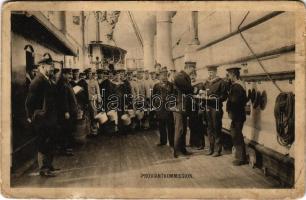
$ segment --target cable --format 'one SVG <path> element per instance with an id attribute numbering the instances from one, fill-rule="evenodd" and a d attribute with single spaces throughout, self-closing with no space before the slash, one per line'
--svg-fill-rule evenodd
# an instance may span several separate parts
<path id="1" fill-rule="evenodd" d="M 266 75 L 269 79 L 275 86 L 281 93 L 282 91 L 281 89 L 271 77 L 269 73 L 265 68 L 259 59 L 256 54 L 251 47 L 243 35 L 240 29 L 241 26 L 250 12 L 249 10 L 241 22 L 238 27 L 238 30 L 241 37 L 251 52 L 261 67 L 266 74 Z"/>

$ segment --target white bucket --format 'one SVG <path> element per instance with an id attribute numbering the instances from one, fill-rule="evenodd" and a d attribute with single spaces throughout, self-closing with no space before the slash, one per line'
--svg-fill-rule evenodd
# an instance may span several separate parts
<path id="1" fill-rule="evenodd" d="M 115 121 L 115 124 L 118 124 L 118 116 L 116 111 L 114 110 L 110 110 L 112 111 L 107 112 L 107 115 L 110 121 Z"/>
<path id="2" fill-rule="evenodd" d="M 144 112 L 140 110 L 137 110 L 136 112 L 136 116 L 138 120 L 144 119 L 143 118 L 144 116 Z"/>
<path id="3" fill-rule="evenodd" d="M 121 116 L 122 121 L 123 125 L 127 126 L 131 124 L 131 119 L 128 114 L 125 114 Z"/>
<path id="4" fill-rule="evenodd" d="M 101 125 L 107 122 L 108 120 L 108 118 L 105 112 L 102 112 L 98 113 L 95 117 L 95 119 L 99 120 L 98 121 Z"/>
<path id="5" fill-rule="evenodd" d="M 128 110 L 127 111 L 127 112 L 130 117 L 130 118 L 134 118 L 135 116 L 135 111 L 132 109 Z"/>

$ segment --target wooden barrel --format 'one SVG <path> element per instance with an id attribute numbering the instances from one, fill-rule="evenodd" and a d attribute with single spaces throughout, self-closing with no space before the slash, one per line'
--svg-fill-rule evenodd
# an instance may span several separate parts
<path id="1" fill-rule="evenodd" d="M 86 143 L 86 138 L 88 130 L 87 122 L 86 117 L 85 119 L 79 120 L 77 122 L 76 126 L 76 130 L 73 135 L 75 142 L 79 144 L 83 144 Z"/>

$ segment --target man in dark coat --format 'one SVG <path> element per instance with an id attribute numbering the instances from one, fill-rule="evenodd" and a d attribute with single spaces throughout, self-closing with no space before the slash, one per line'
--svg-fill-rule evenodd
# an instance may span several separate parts
<path id="1" fill-rule="evenodd" d="M 243 83 L 240 79 L 240 68 L 235 67 L 227 69 L 229 77 L 231 83 L 229 91 L 228 98 L 226 106 L 226 109 L 231 119 L 231 125 L 230 129 L 232 137 L 233 145 L 236 150 L 235 160 L 233 161 L 233 165 L 237 166 L 242 165 L 247 163 L 246 158 L 246 152 L 245 147 L 244 138 L 242 133 L 243 125 L 246 119 L 245 107 L 247 102 L 247 97 L 245 87 Z"/>
<path id="2" fill-rule="evenodd" d="M 204 83 L 204 87 L 207 92 L 207 99 L 206 116 L 208 125 L 207 129 L 210 145 L 209 152 L 208 150 L 207 155 L 212 155 L 215 157 L 221 156 L 222 148 L 222 123 L 223 111 L 222 106 L 227 97 L 227 85 L 225 81 L 217 76 L 217 66 L 207 66 L 209 76 L 208 80 Z"/>
<path id="3" fill-rule="evenodd" d="M 105 69 L 103 69 L 102 72 L 103 76 L 103 80 L 99 85 L 101 91 L 103 107 L 106 112 L 110 110 L 108 108 L 107 106 L 109 101 L 109 96 L 113 94 L 114 91 L 113 90 L 111 81 L 109 79 L 109 71 Z"/>
<path id="4" fill-rule="evenodd" d="M 38 67 L 37 65 L 33 65 L 33 68 L 29 70 L 26 74 L 26 85 L 25 83 L 26 88 L 26 92 L 28 92 L 29 88 L 30 85 L 32 81 L 35 77 L 38 72 L 37 69 L 38 71 L 37 67 Z"/>
<path id="5" fill-rule="evenodd" d="M 61 149 L 63 154 L 69 156 L 73 156 L 73 152 L 72 148 L 73 142 L 73 131 L 74 133 L 76 127 L 78 107 L 77 106 L 77 100 L 74 92 L 69 82 L 72 80 L 72 69 L 70 68 L 65 68 L 62 70 L 62 74 L 60 79 L 57 84 L 58 92 L 58 107 L 59 123 L 61 130 L 61 136 L 60 134 L 61 140 Z"/>
<path id="6" fill-rule="evenodd" d="M 189 113 L 190 115 L 191 109 L 191 104 L 190 95 L 192 95 L 193 88 L 192 87 L 191 82 L 190 75 L 195 69 L 194 70 L 196 62 L 186 62 L 185 65 L 184 70 L 175 74 L 174 77 L 174 83 L 176 90 L 177 97 L 176 100 L 176 108 L 173 113 L 174 119 L 175 128 L 174 147 L 174 157 L 177 158 L 178 156 L 178 152 L 180 152 L 185 155 L 190 155 L 191 153 L 186 150 L 186 142 L 187 120 Z"/>
<path id="7" fill-rule="evenodd" d="M 72 80 L 70 82 L 71 87 L 76 87 L 74 86 L 78 85 L 79 79 L 79 69 L 77 68 L 73 69 L 72 70 Z"/>
<path id="8" fill-rule="evenodd" d="M 25 106 L 27 117 L 27 121 L 33 124 L 34 130 L 37 134 L 38 158 L 37 158 L 41 176 L 50 177 L 56 176 L 54 172 L 55 169 L 52 164 L 55 145 L 55 135 L 57 131 L 57 116 L 56 93 L 56 88 L 50 79 L 53 73 L 54 68 L 53 61 L 49 58 L 44 58 L 38 62 L 39 68 L 38 66 L 39 72 L 33 80 L 30 85 L 28 95 L 26 99 Z"/>
<path id="9" fill-rule="evenodd" d="M 154 108 L 156 108 L 156 117 L 158 121 L 158 125 L 160 134 L 160 142 L 157 146 L 162 146 L 167 144 L 167 140 L 169 141 L 169 145 L 173 148 L 174 140 L 174 123 L 173 114 L 167 107 L 167 99 L 170 95 L 174 95 L 174 87 L 173 83 L 169 82 L 168 79 L 168 71 L 166 67 L 163 67 L 160 72 L 161 78 L 161 82 L 158 83 L 154 85 L 153 90 L 153 95 L 152 99 L 154 100 L 158 100 L 160 102 L 155 102 L 153 101 Z M 154 96 L 159 97 L 155 99 Z"/>
<path id="10" fill-rule="evenodd" d="M 196 103 L 195 104 L 195 109 L 190 112 L 188 123 L 190 131 L 190 138 L 189 143 L 190 147 L 192 147 L 196 148 L 200 150 L 204 149 L 205 143 L 204 133 L 206 129 L 205 129 L 203 121 L 203 114 L 199 109 L 199 104 L 201 103 L 199 99 L 195 99 Z M 191 79 L 193 90 L 193 95 L 198 95 L 200 90 L 203 90 L 204 86 L 204 82 L 198 82 L 196 81 L 196 77 L 197 75 L 195 70 L 191 75 Z"/>

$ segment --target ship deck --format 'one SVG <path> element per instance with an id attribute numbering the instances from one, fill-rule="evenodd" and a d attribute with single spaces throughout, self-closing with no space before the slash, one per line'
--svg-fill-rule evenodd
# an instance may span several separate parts
<path id="1" fill-rule="evenodd" d="M 33 167 L 21 176 L 17 178 L 12 179 L 11 185 L 14 187 L 117 187 L 131 187 L 154 188 L 165 187 L 178 188 L 182 187 L 201 188 L 280 188 L 279 183 L 270 177 L 265 177 L 260 169 L 253 169 L 247 165 L 237 167 L 232 165 L 232 155 L 228 152 L 224 152 L 223 156 L 216 158 L 204 155 L 204 151 L 193 150 L 193 155 L 176 158 L 172 157 L 172 152 L 169 146 L 157 147 L 159 139 L 157 130 L 136 132 L 125 136 L 121 135 L 102 135 L 92 139 L 88 139 L 86 144 L 75 149 L 75 155 L 72 157 L 55 156 L 54 166 L 61 168 L 56 177 L 50 178 L 40 177 L 37 172 L 37 168 Z M 188 178 L 145 178 L 144 174 L 188 174 Z"/>

